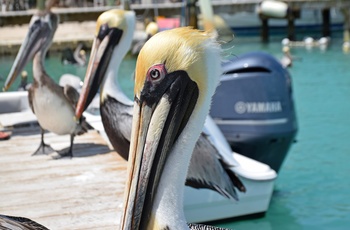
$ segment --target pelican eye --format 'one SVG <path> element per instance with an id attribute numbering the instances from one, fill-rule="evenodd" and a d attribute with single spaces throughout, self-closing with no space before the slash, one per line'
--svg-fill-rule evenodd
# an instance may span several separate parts
<path id="1" fill-rule="evenodd" d="M 165 68 L 164 64 L 159 64 L 152 66 L 148 71 L 147 75 L 149 80 L 154 82 L 155 81 L 161 80 L 167 73 L 166 69 Z"/>
<path id="2" fill-rule="evenodd" d="M 150 74 L 151 78 L 154 79 L 158 79 L 160 77 L 160 73 L 159 70 L 155 69 L 151 71 Z"/>

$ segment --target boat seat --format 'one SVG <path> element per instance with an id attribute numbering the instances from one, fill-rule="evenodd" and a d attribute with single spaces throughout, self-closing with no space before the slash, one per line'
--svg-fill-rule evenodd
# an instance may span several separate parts
<path id="1" fill-rule="evenodd" d="M 28 123 L 32 123 L 37 122 L 37 118 L 33 113 L 30 108 L 28 100 L 28 91 L 18 91 L 16 92 L 8 92 L 0 94 L 0 127 L 5 128 Z"/>

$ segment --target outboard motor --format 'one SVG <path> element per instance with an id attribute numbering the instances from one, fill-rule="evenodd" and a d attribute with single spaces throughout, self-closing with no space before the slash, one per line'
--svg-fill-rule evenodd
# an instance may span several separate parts
<path id="1" fill-rule="evenodd" d="M 292 94 L 292 89 L 290 75 L 275 58 L 268 54 L 261 52 L 254 52 L 235 57 L 223 64 L 223 69 L 224 73 L 214 96 L 210 114 L 223 133 L 234 151 L 253 159 L 267 164 L 277 172 L 280 168 L 294 139 L 297 132 L 297 123 Z"/>

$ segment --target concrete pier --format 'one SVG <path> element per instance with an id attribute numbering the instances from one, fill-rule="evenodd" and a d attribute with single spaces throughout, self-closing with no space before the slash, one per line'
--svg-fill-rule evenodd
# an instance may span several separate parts
<path id="1" fill-rule="evenodd" d="M 96 28 L 96 21 L 85 21 L 83 22 L 70 22 L 60 23 L 54 36 L 50 51 L 56 52 L 61 51 L 65 48 L 69 48 L 74 50 L 79 42 L 83 42 L 88 49 L 90 49 L 93 41 Z M 0 27 L 0 55 L 16 55 L 28 31 L 28 24 L 21 25 L 9 26 L 4 27 Z M 135 40 L 140 40 L 142 37 L 146 36 L 144 30 L 144 26 L 142 22 L 137 22 L 134 37 Z"/>
<path id="2" fill-rule="evenodd" d="M 287 20 L 288 25 L 287 28 L 287 37 L 291 40 L 295 40 L 295 27 L 294 29 L 295 20 L 299 18 L 302 10 L 309 9 L 317 10 L 321 11 L 322 17 L 322 30 L 321 32 L 323 37 L 327 37 L 331 35 L 331 29 L 330 31 L 331 21 L 330 11 L 333 8 L 341 9 L 344 13 L 344 10 L 350 8 L 350 1 L 344 0 L 323 0 L 318 1 L 310 0 L 289 0 L 285 1 L 282 1 L 288 5 L 288 12 L 285 17 L 280 17 L 279 19 L 283 20 Z M 268 19 L 272 18 L 279 18 L 268 15 L 260 14 L 260 17 L 262 24 L 261 40 L 264 42 L 268 41 L 268 29 L 266 25 L 268 24 Z M 345 14 L 345 20 L 344 24 L 348 23 Z"/>
<path id="3" fill-rule="evenodd" d="M 87 22 L 67 22 L 59 25 L 56 32 L 54 36 L 52 45 L 50 48 L 51 51 L 58 51 L 68 47 L 74 50 L 79 42 L 84 42 L 87 47 L 91 47 L 94 36 L 95 28 L 95 21 L 89 21 Z M 0 55 L 16 55 L 28 31 L 28 23 L 23 25 L 0 27 Z"/>
<path id="4" fill-rule="evenodd" d="M 169 16 L 176 15 L 180 15 L 181 11 L 184 6 L 183 2 L 173 2 L 170 0 L 159 0 L 158 3 L 150 3 L 153 1 L 145 0 L 141 0 L 136 4 L 131 4 L 131 9 L 135 11 L 137 15 L 143 15 L 146 11 L 149 16 L 154 16 L 154 9 L 160 15 Z M 82 7 L 62 8 L 54 8 L 53 12 L 60 14 L 61 22 L 72 21 L 85 21 L 96 20 L 101 13 L 112 8 L 120 8 L 123 6 L 117 6 Z M 228 13 L 232 14 L 243 11 L 254 12 L 256 8 L 263 0 L 212 0 L 214 12 Z M 291 9 L 324 9 L 337 7 L 338 8 L 350 8 L 350 0 L 284 0 L 283 2 L 287 3 Z M 10 11 L 0 12 L 0 26 L 14 25 L 19 24 L 24 24 L 28 23 L 35 10 L 28 10 L 26 11 Z M 196 5 L 198 8 L 198 3 Z"/>

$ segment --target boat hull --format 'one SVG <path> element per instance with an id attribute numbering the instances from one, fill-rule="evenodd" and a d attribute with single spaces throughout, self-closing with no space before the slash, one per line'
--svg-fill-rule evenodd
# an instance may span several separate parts
<path id="1" fill-rule="evenodd" d="M 240 167 L 236 168 L 233 168 L 245 186 L 247 191 L 244 193 L 238 193 L 239 201 L 230 200 L 213 191 L 206 189 L 196 189 L 185 186 L 184 208 L 187 221 L 196 223 L 221 220 L 251 215 L 264 214 L 268 210 L 274 187 L 274 183 L 277 176 L 274 170 L 271 169 L 266 165 L 253 160 L 236 153 L 233 153 L 235 158 L 242 167 L 249 167 L 244 169 Z M 251 169 L 257 170 L 253 174 Z"/>

